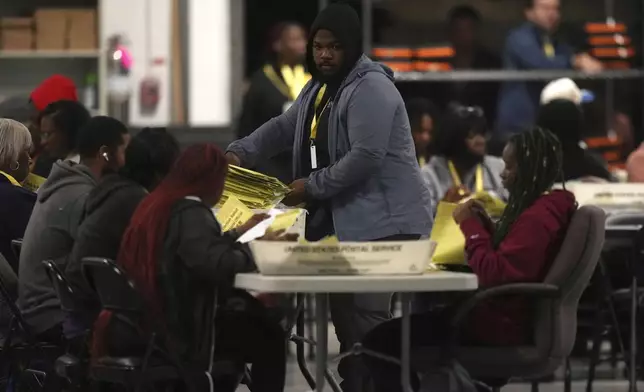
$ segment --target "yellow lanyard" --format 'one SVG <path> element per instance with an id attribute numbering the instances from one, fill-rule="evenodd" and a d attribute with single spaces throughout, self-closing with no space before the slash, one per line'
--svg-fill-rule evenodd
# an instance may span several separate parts
<path id="1" fill-rule="evenodd" d="M 291 100 L 295 100 L 311 77 L 310 75 L 306 73 L 304 67 L 300 65 L 298 65 L 292 68 L 289 66 L 283 66 L 281 69 L 282 76 L 285 82 L 288 87 L 290 92 Z"/>
<path id="2" fill-rule="evenodd" d="M 5 176 L 9 181 L 12 185 L 17 186 L 21 186 L 21 185 L 14 177 L 3 171 L 0 171 L 0 174 Z"/>
<path id="3" fill-rule="evenodd" d="M 482 165 L 478 164 L 476 168 L 475 177 L 475 192 L 480 192 L 484 191 L 483 172 Z M 463 185 L 461 180 L 451 159 L 448 163 L 448 168 L 452 177 L 455 186 L 459 187 Z"/>
<path id="4" fill-rule="evenodd" d="M 263 67 L 263 71 L 265 75 L 280 92 L 291 101 L 295 100 L 303 88 L 310 79 L 312 75 L 306 73 L 303 66 L 297 66 L 292 69 L 287 66 L 283 66 L 281 69 L 282 76 L 284 80 L 281 79 L 274 69 L 272 65 L 268 64 Z"/>
<path id="5" fill-rule="evenodd" d="M 327 108 L 331 99 L 329 98 L 322 109 L 319 115 L 317 114 L 317 110 L 322 101 L 323 98 L 326 91 L 326 85 L 323 85 L 320 89 L 316 97 L 313 109 L 313 114 L 311 122 L 310 135 L 310 141 L 312 142 L 316 139 L 318 126 L 319 117 L 322 115 Z"/>
<path id="6" fill-rule="evenodd" d="M 544 37 L 543 49 L 546 56 L 546 57 L 551 58 L 555 57 L 555 49 L 550 38 L 548 37 Z"/>

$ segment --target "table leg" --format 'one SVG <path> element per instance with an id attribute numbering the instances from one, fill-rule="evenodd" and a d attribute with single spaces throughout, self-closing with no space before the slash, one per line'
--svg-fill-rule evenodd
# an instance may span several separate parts
<path id="1" fill-rule="evenodd" d="M 296 345 L 296 354 L 297 362 L 301 372 L 307 383 L 312 390 L 316 388 L 315 381 L 308 368 L 305 350 L 305 341 L 302 339 L 292 339 Z M 296 300 L 298 313 L 296 316 L 296 335 L 299 337 L 304 338 L 306 333 L 305 328 L 305 315 L 304 304 L 306 295 L 298 293 L 296 296 Z"/>
<path id="2" fill-rule="evenodd" d="M 326 369 L 327 371 L 328 331 L 328 295 L 325 293 L 315 293 L 316 332 L 316 392 L 324 392 Z"/>
<path id="3" fill-rule="evenodd" d="M 634 272 L 632 280 L 631 307 L 631 323 L 630 329 L 631 335 L 630 350 L 629 383 L 630 381 L 629 391 L 633 392 L 637 392 L 637 323 L 638 301 L 638 295 L 637 278 L 635 272 Z"/>
<path id="4" fill-rule="evenodd" d="M 412 392 L 411 381 L 410 351 L 411 341 L 411 327 L 410 323 L 412 299 L 412 293 L 400 293 L 400 299 L 402 310 L 401 356 L 401 382 L 403 391 L 408 392 Z"/>

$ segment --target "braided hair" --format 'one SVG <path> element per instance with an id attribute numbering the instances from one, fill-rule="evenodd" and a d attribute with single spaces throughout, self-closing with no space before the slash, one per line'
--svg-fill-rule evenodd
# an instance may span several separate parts
<path id="1" fill-rule="evenodd" d="M 509 201 L 497 225 L 493 238 L 494 247 L 497 248 L 506 236 L 517 218 L 541 196 L 552 188 L 553 184 L 559 181 L 563 182 L 563 176 L 562 165 L 563 157 L 561 145 L 557 137 L 549 131 L 538 127 L 534 127 L 528 131 L 515 135 L 509 140 L 508 145 L 513 145 L 517 168 L 516 176 L 509 186 Z"/>

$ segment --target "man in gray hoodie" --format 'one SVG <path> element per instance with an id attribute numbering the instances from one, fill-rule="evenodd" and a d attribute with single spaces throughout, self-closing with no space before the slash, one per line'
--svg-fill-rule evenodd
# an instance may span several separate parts
<path id="1" fill-rule="evenodd" d="M 39 190 L 38 197 L 24 236 L 19 265 L 19 294 L 18 305 L 27 322 L 41 340 L 55 342 L 61 339 L 61 324 L 64 318 L 57 296 L 48 278 L 42 262 L 46 260 L 53 260 L 58 264 L 64 264 L 73 246 L 77 229 L 82 219 L 86 197 L 104 174 L 116 171 L 124 165 L 124 151 L 129 140 L 128 129 L 117 120 L 107 117 L 94 117 L 82 128 L 78 136 L 79 165 L 69 160 L 55 162 L 49 177 Z"/>
<path id="2" fill-rule="evenodd" d="M 251 167 L 259 160 L 264 160 L 292 147 L 294 178 L 300 178 L 291 184 L 292 191 L 283 202 L 292 206 L 305 202 L 308 213 L 306 239 L 315 240 L 334 233 L 341 241 L 413 240 L 430 234 L 432 222 L 430 197 L 421 177 L 404 102 L 393 82 L 393 73 L 389 68 L 373 62 L 362 53 L 360 20 L 356 12 L 346 4 L 332 4 L 320 13 L 313 24 L 307 50 L 307 64 L 313 77 L 288 111 L 264 124 L 249 136 L 228 146 L 227 157 L 230 163 Z M 348 350 L 376 325 L 390 317 L 390 294 L 331 295 L 331 314 L 342 350 Z M 347 392 L 361 392 L 368 388 L 366 376 L 358 357 L 348 357 L 340 363 L 339 372 L 343 380 L 342 389 Z"/>

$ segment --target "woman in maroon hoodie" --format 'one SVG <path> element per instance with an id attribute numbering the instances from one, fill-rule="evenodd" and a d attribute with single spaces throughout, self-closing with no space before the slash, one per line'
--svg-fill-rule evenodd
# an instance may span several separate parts
<path id="1" fill-rule="evenodd" d="M 540 128 L 534 128 L 526 132 L 513 136 L 504 149 L 503 156 L 505 168 L 502 174 L 503 184 L 509 192 L 509 202 L 499 222 L 495 226 L 479 204 L 474 201 L 463 203 L 454 211 L 454 217 L 466 239 L 465 247 L 469 265 L 478 278 L 480 287 L 484 288 L 512 283 L 543 281 L 561 245 L 571 218 L 577 208 L 574 196 L 566 191 L 551 191 L 552 185 L 562 179 L 562 155 L 560 143 L 553 134 Z M 475 309 L 461 336 L 463 344 L 497 346 L 527 344 L 532 338 L 530 307 L 526 299 L 513 297 L 493 300 Z M 436 346 L 448 335 L 450 309 L 413 315 L 411 321 L 412 347 Z M 394 357 L 400 357 L 400 341 L 401 323 L 399 318 L 382 324 L 369 333 L 363 343 L 365 347 Z M 375 391 L 401 392 L 400 366 L 375 358 L 365 357 L 374 379 Z M 418 379 L 412 379 L 417 390 Z"/>

